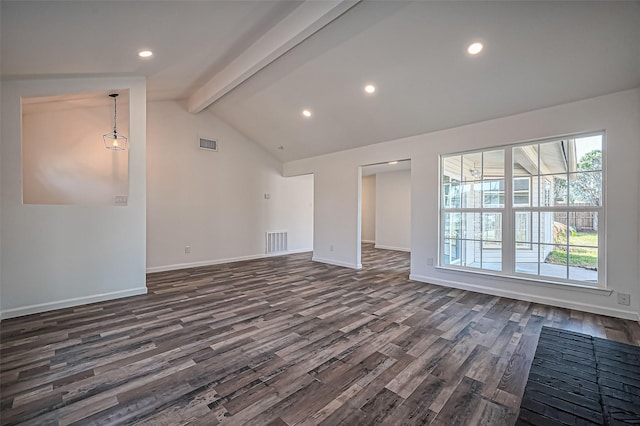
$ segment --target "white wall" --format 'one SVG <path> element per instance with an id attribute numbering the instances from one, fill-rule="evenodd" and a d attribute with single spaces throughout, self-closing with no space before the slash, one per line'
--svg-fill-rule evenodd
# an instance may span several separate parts
<path id="1" fill-rule="evenodd" d="M 376 239 L 375 229 L 376 231 L 376 174 L 362 177 L 362 186 L 361 213 L 362 217 L 361 232 L 361 238 L 362 242 L 374 243 Z"/>
<path id="2" fill-rule="evenodd" d="M 170 101 L 148 103 L 148 170 L 147 261 L 148 271 L 160 271 L 260 257 L 265 254 L 265 232 L 286 230 L 288 234 L 289 252 L 311 251 L 313 242 L 313 175 L 285 178 L 281 175 L 281 164 L 258 145 L 245 137 L 207 110 L 196 115 L 188 113 L 181 103 Z M 218 152 L 211 152 L 199 148 L 199 137 L 218 140 Z M 185 246 L 191 246 L 191 253 L 185 253 Z"/>
<path id="3" fill-rule="evenodd" d="M 351 267 L 358 267 L 357 235 L 358 195 L 358 165 L 373 164 L 399 158 L 410 158 L 412 162 L 411 215 L 413 219 L 411 231 L 411 277 L 416 280 L 452 286 L 627 318 L 638 319 L 640 296 L 640 276 L 638 264 L 639 241 L 640 109 L 640 90 L 636 89 L 470 125 L 292 162 L 284 164 L 285 175 L 315 173 L 314 259 Z M 431 259 L 435 264 L 438 254 L 438 161 L 441 154 L 491 147 L 510 143 L 606 129 L 606 186 L 607 208 L 606 220 L 607 286 L 611 291 L 577 289 L 561 285 L 541 284 L 530 281 L 445 270 L 429 265 Z M 618 305 L 616 292 L 631 293 L 631 306 Z M 335 250 L 328 250 L 331 243 Z"/>
<path id="4" fill-rule="evenodd" d="M 2 299 L 0 304 L 2 318 L 137 294 L 146 293 L 145 269 L 146 189 L 146 84 L 144 78 L 101 78 L 97 79 L 71 79 L 8 81 L 2 82 L 1 205 L 1 285 Z M 48 96 L 115 89 L 130 89 L 130 101 L 129 206 L 26 205 L 22 203 L 21 142 L 21 97 Z M 102 132 L 95 136 L 100 141 Z M 97 149 L 105 149 L 98 144 Z"/>
<path id="5" fill-rule="evenodd" d="M 285 163 L 285 176 L 292 176 L 314 172 L 314 205 L 313 260 L 336 265 L 354 268 L 361 268 L 359 252 L 360 248 L 359 239 L 361 222 L 359 217 L 360 211 L 360 204 L 361 173 L 348 156 L 330 155 L 331 159 L 327 162 L 321 160 L 322 167 L 299 167 L 302 163 L 295 163 L 295 172 L 292 163 Z M 328 156 L 321 157 L 328 160 Z M 303 163 L 313 162 L 309 160 Z"/>
<path id="6" fill-rule="evenodd" d="M 376 195 L 375 204 L 376 216 L 375 247 L 393 250 L 410 251 L 411 245 L 411 170 L 406 170 L 392 172 L 378 173 L 376 179 Z"/>
<path id="7" fill-rule="evenodd" d="M 105 96 L 105 106 L 77 108 L 72 102 L 59 101 L 40 104 L 25 104 L 22 109 L 23 199 L 24 204 L 66 204 L 89 205 L 115 205 L 115 196 L 128 196 L 128 151 L 112 151 L 105 148 L 101 136 L 113 129 L 113 101 Z M 118 131 L 129 136 L 129 110 L 127 97 L 119 99 L 118 118 Z"/>

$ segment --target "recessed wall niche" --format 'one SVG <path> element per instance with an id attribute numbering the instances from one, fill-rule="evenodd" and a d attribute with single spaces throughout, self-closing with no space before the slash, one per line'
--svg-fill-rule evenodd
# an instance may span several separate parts
<path id="1" fill-rule="evenodd" d="M 105 148 L 102 135 L 112 131 L 114 126 L 114 101 L 108 94 L 117 93 L 117 131 L 129 137 L 129 90 L 110 90 L 112 91 L 69 94 L 59 96 L 22 98 L 22 187 L 24 204 L 68 205 L 100 205 L 123 206 L 127 204 L 129 188 L 129 150 L 113 151 Z"/>

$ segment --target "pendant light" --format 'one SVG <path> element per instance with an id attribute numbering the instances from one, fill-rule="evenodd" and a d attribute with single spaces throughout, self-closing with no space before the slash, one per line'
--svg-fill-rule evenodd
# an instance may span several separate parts
<path id="1" fill-rule="evenodd" d="M 128 143 L 128 139 L 123 135 L 117 132 L 117 101 L 118 93 L 108 95 L 114 99 L 114 121 L 113 132 L 108 133 L 103 135 L 104 144 L 107 149 L 115 151 L 119 151 L 127 149 Z"/>

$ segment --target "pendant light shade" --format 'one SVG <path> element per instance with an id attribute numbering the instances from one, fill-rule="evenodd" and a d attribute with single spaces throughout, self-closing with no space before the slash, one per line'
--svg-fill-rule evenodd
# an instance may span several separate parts
<path id="1" fill-rule="evenodd" d="M 114 122 L 113 131 L 109 133 L 103 135 L 103 140 L 105 147 L 110 150 L 117 151 L 126 150 L 128 146 L 128 138 L 125 136 L 117 132 L 117 100 L 118 94 L 110 94 L 109 96 L 113 98 L 114 102 Z"/>

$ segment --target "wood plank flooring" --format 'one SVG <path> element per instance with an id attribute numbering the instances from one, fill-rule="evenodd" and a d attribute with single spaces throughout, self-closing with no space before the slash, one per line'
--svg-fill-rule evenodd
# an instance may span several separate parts
<path id="1" fill-rule="evenodd" d="M 640 325 L 634 322 L 409 281 L 409 253 L 379 250 L 363 245 L 363 270 L 357 271 L 312 262 L 308 253 L 148 275 L 149 294 L 2 321 L 0 338 L 1 424 L 56 425 L 80 424 L 213 425 L 418 425 L 514 424 L 541 328 L 545 325 L 640 345 Z"/>

